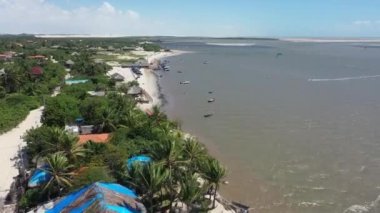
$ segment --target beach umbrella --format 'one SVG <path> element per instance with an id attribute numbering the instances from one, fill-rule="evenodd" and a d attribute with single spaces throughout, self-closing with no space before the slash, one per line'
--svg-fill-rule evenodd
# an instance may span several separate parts
<path id="1" fill-rule="evenodd" d="M 46 165 L 42 167 L 41 168 L 37 168 L 33 173 L 33 174 L 29 179 L 28 183 L 28 187 L 37 187 L 42 185 L 48 182 L 51 179 L 52 175 L 45 170 L 49 167 Z"/>
<path id="2" fill-rule="evenodd" d="M 128 159 L 127 162 L 128 169 L 129 168 L 131 168 L 133 164 L 137 163 L 141 163 L 141 164 L 145 165 L 151 162 L 152 161 L 151 157 L 143 155 L 139 155 Z"/>

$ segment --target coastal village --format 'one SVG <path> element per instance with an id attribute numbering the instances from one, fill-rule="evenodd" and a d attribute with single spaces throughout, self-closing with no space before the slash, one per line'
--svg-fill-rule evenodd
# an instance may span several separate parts
<path id="1" fill-rule="evenodd" d="M 108 39 L 38 38 L 31 36 L 5 37 L 0 43 L 0 134 L 1 166 L 3 173 L 0 177 L 0 212 L 216 212 L 248 212 L 247 208 L 227 201 L 220 196 L 218 192 L 227 171 L 218 161 L 208 154 L 206 148 L 195 138 L 184 133 L 176 122 L 170 120 L 159 108 L 161 104 L 158 83 L 161 71 L 168 69 L 163 58 L 180 54 L 182 52 L 163 49 L 157 44 L 146 40 L 121 38 Z"/>

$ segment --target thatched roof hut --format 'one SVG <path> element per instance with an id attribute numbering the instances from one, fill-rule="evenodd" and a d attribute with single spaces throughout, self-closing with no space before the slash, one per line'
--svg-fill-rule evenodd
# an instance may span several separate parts
<path id="1" fill-rule="evenodd" d="M 65 62 L 65 63 L 67 66 L 71 66 L 75 64 L 72 60 L 71 61 L 70 59 Z"/>
<path id="2" fill-rule="evenodd" d="M 142 89 L 138 86 L 134 86 L 130 87 L 127 93 L 129 95 L 136 96 L 142 94 Z"/>
<path id="3" fill-rule="evenodd" d="M 109 77 L 112 77 L 110 78 L 116 81 L 124 81 L 125 79 L 123 75 L 122 77 L 122 75 L 118 73 L 115 73 L 113 74 Z"/>
<path id="4" fill-rule="evenodd" d="M 137 195 L 130 189 L 118 184 L 112 183 L 96 182 L 71 193 L 64 197 L 56 201 L 50 206 L 46 205 L 41 207 L 36 210 L 46 210 L 43 212 L 92 212 L 96 213 L 111 212 L 136 212 L 147 213 L 146 209 L 143 204 L 139 203 L 136 199 L 137 199 Z"/>

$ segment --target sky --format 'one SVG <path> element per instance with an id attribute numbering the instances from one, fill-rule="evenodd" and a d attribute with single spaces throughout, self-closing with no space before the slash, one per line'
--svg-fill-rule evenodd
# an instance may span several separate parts
<path id="1" fill-rule="evenodd" d="M 380 0 L 375 0 L 0 0 L 0 34 L 32 33 L 37 34 L 84 34 L 108 36 L 194 36 L 233 37 L 237 36 L 248 37 L 380 37 Z"/>

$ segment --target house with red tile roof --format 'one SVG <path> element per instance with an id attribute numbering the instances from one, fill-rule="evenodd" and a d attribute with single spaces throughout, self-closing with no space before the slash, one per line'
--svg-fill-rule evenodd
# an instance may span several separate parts
<path id="1" fill-rule="evenodd" d="M 32 67 L 32 68 L 30 72 L 31 74 L 37 76 L 41 76 L 43 73 L 43 68 L 39 66 L 36 66 Z"/>

